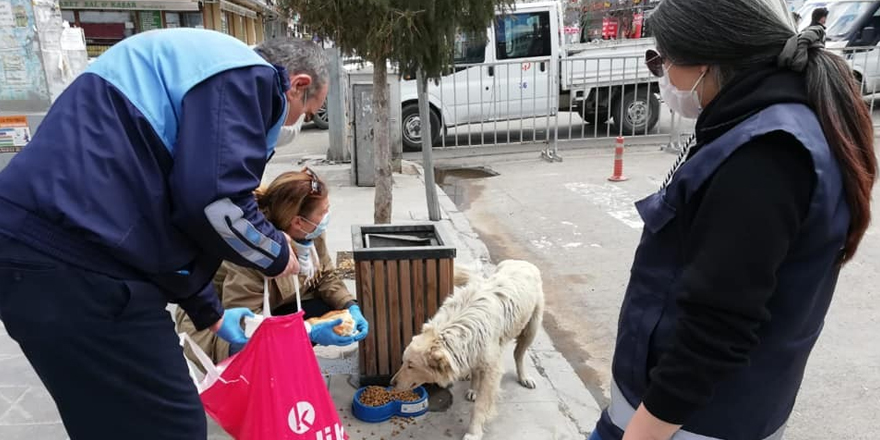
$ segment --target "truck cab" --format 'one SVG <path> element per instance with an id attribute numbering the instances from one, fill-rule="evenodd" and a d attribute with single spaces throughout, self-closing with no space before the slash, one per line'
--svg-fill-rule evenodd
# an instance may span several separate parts
<path id="1" fill-rule="evenodd" d="M 498 14 L 492 24 L 484 32 L 472 33 L 461 32 L 456 35 L 453 50 L 455 67 L 438 82 L 430 81 L 428 91 L 431 113 L 432 140 L 436 144 L 445 128 L 466 124 L 525 118 L 553 114 L 558 110 L 558 67 L 562 47 L 560 39 L 562 26 L 558 2 L 537 2 L 517 5 L 515 9 Z M 402 118 L 402 133 L 404 148 L 416 150 L 421 149 L 421 126 L 418 109 L 417 85 L 413 75 L 404 75 L 401 85 Z"/>

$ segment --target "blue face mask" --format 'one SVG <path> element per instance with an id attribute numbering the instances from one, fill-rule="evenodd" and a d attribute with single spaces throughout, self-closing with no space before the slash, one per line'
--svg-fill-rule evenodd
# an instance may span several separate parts
<path id="1" fill-rule="evenodd" d="M 321 223 L 316 224 L 303 217 L 303 220 L 312 225 L 316 228 L 311 232 L 307 233 L 305 237 L 306 240 L 313 240 L 324 234 L 329 223 L 330 214 L 329 210 L 324 216 L 320 222 Z"/>

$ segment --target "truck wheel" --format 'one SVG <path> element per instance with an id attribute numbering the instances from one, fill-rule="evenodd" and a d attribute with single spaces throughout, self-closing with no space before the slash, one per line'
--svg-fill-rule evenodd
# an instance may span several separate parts
<path id="1" fill-rule="evenodd" d="M 411 103 L 406 105 L 402 109 L 402 129 L 401 129 L 404 151 L 421 151 L 422 145 L 422 134 L 418 103 Z M 431 135 L 432 145 L 437 145 L 440 140 L 441 129 L 440 124 L 440 118 L 432 108 L 430 112 L 431 118 L 430 124 L 431 126 Z"/>
<path id="2" fill-rule="evenodd" d="M 325 130 L 329 128 L 329 116 L 327 112 L 327 105 L 326 100 L 319 109 L 313 116 L 312 120 L 316 127 L 322 130 Z"/>
<path id="3" fill-rule="evenodd" d="M 617 113 L 614 118 L 614 131 L 626 135 L 639 134 L 643 134 L 653 129 L 656 125 L 659 119 L 660 111 L 660 103 L 655 94 L 645 87 L 629 90 L 621 96 L 617 97 L 614 102 L 612 107 Z"/>

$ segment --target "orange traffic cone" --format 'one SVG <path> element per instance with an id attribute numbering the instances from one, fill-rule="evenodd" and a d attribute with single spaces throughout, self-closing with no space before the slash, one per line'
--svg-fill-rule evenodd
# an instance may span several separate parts
<path id="1" fill-rule="evenodd" d="M 623 175 L 623 166 L 624 144 L 624 137 L 619 137 L 616 139 L 615 152 L 613 175 L 607 179 L 613 182 L 619 182 L 628 180 L 628 178 Z"/>

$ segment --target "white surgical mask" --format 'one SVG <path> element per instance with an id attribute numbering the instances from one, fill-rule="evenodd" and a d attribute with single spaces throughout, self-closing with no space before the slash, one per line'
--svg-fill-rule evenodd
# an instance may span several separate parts
<path id="1" fill-rule="evenodd" d="M 283 126 L 281 127 L 276 145 L 276 148 L 289 145 L 294 141 L 301 129 L 304 122 L 305 114 L 302 114 L 296 123 L 290 126 Z"/>
<path id="2" fill-rule="evenodd" d="M 704 71 L 689 91 L 683 91 L 678 89 L 670 82 L 667 67 L 665 74 L 659 79 L 660 95 L 664 102 L 675 112 L 686 118 L 695 119 L 700 115 L 702 108 L 699 95 L 696 89 L 705 76 L 706 72 Z"/>

